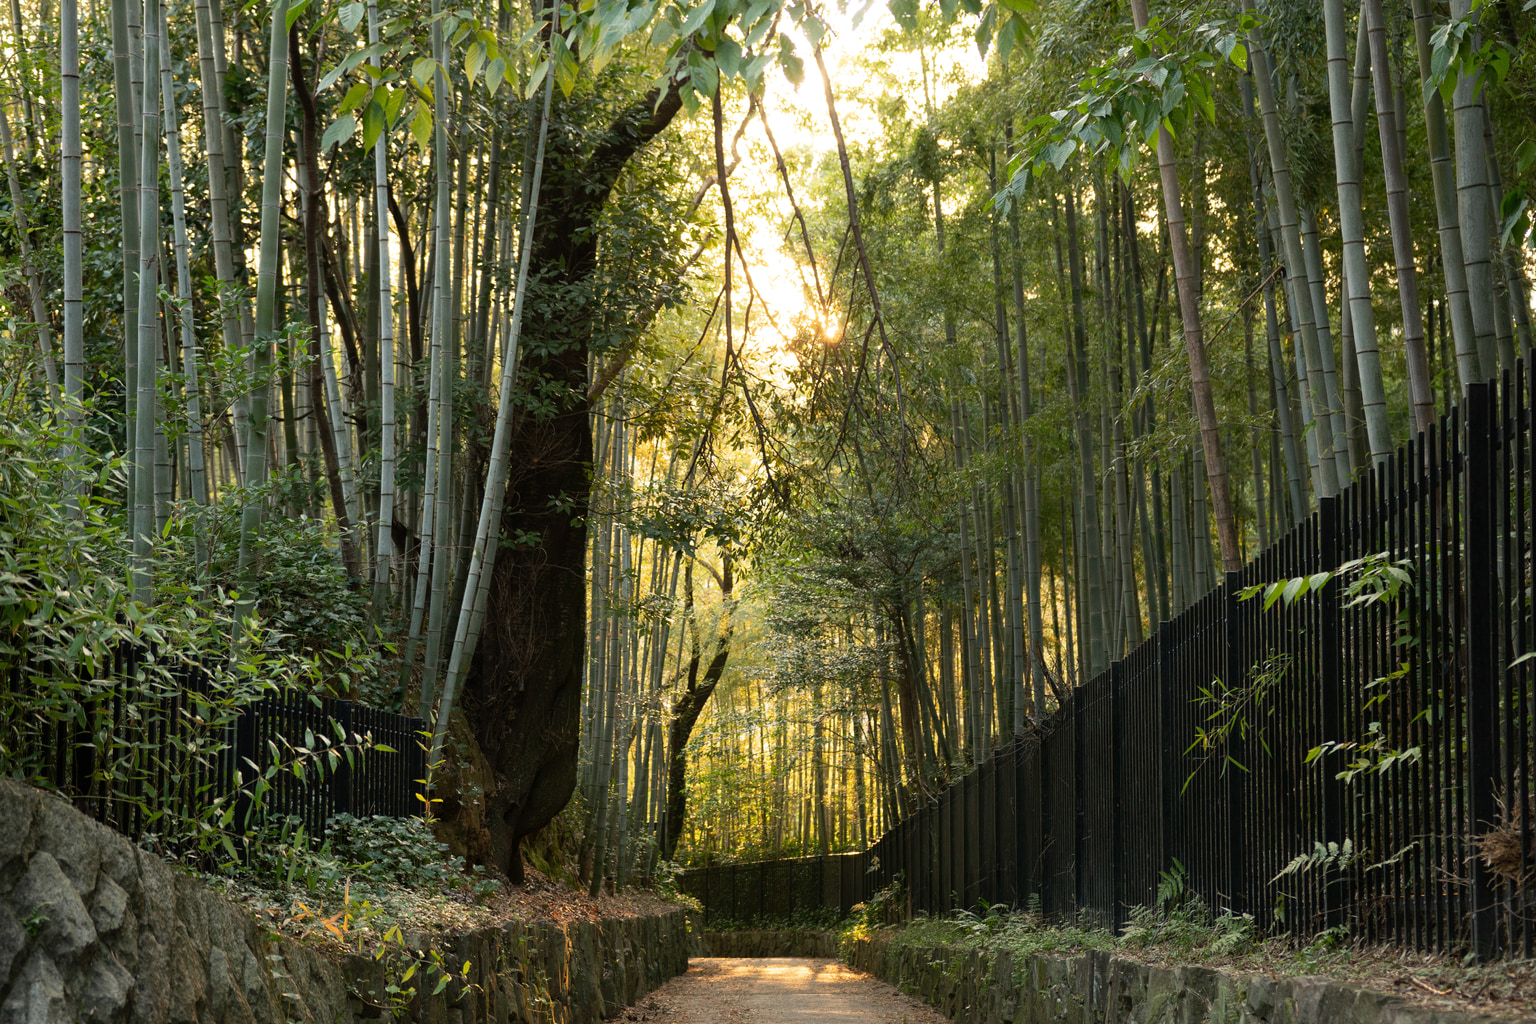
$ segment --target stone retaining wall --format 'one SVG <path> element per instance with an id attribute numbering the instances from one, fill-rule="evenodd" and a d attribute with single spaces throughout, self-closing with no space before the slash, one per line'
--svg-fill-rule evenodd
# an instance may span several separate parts
<path id="1" fill-rule="evenodd" d="M 837 936 L 835 932 L 812 930 L 740 930 L 723 932 L 705 931 L 704 936 L 704 955 L 714 957 L 739 958 L 796 957 L 834 958 L 838 956 Z"/>
<path id="2" fill-rule="evenodd" d="M 1033 955 L 1016 964 L 1006 951 L 991 955 L 945 948 L 893 947 L 889 940 L 878 936 L 852 943 L 848 962 L 927 1002 L 960 1024 L 1488 1024 L 1497 1018 L 1423 1008 L 1394 996 L 1324 977 L 1291 977 L 1278 980 L 1259 975 L 1229 973 L 1195 965 L 1166 970 L 1096 951 L 1072 957 Z"/>
<path id="3" fill-rule="evenodd" d="M 38 1024 L 96 1021 L 170 1024 L 346 1024 L 382 1018 L 386 979 L 382 964 L 360 956 L 338 958 L 268 931 L 249 913 L 50 794 L 0 778 L 0 1022 Z M 685 970 L 699 934 L 682 910 L 663 915 L 563 924 L 554 921 L 512 922 L 439 942 L 454 973 L 467 958 L 473 987 L 451 984 L 437 997 L 417 996 L 402 1018 L 427 1024 L 518 1024 L 535 1021 L 569 1024 L 595 1023 Z M 429 992 L 433 986 L 422 972 L 412 982 Z"/>

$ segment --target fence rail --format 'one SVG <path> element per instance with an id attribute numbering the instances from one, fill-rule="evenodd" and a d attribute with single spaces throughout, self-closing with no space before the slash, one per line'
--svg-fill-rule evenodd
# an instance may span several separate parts
<path id="1" fill-rule="evenodd" d="M 182 660 L 157 662 L 143 647 L 120 644 L 93 680 L 70 680 L 58 688 L 64 697 L 45 708 L 39 702 L 41 680 L 22 657 L 0 669 L 0 763 L 8 773 L 55 788 L 86 814 L 135 838 L 167 828 L 163 817 L 190 817 L 222 800 L 234 806 L 234 827 L 239 831 L 257 800 L 264 814 L 299 818 L 309 836 L 322 837 L 326 820 L 335 815 L 407 817 L 421 814 L 426 755 L 419 744 L 424 722 L 344 700 L 284 690 L 251 700 L 233 700 L 199 664 Z M 328 747 L 343 755 L 333 759 L 322 753 Z"/>
<path id="2" fill-rule="evenodd" d="M 861 899 L 901 879 L 914 909 L 940 914 L 985 899 L 1119 927 L 1131 907 L 1153 903 L 1162 873 L 1173 870 L 1216 911 L 1251 914 L 1265 928 L 1309 934 L 1344 925 L 1357 937 L 1423 949 L 1531 957 L 1536 939 L 1536 901 L 1527 886 L 1536 870 L 1532 793 L 1536 619 L 1533 615 L 1533 416 L 1536 382 L 1521 370 L 1502 382 L 1471 387 L 1465 404 L 1320 508 L 1290 533 L 1099 676 L 1074 689 L 1039 732 L 1018 738 L 858 855 Z M 1241 599 L 1246 588 L 1337 569 L 1363 557 L 1371 563 L 1287 603 Z M 738 865 L 728 886 L 720 869 L 686 874 L 684 886 L 702 897 L 729 890 L 737 903 L 750 865 Z M 1361 601 L 1349 588 L 1388 580 L 1387 565 L 1410 576 L 1397 595 Z"/>

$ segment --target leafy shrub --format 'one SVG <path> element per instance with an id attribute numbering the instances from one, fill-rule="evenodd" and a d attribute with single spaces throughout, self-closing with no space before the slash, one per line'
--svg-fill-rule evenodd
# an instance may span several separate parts
<path id="1" fill-rule="evenodd" d="M 1121 944 L 1133 948 L 1161 947 L 1173 949 L 1192 958 L 1223 958 L 1248 951 L 1256 942 L 1257 932 L 1253 917 L 1248 914 L 1238 915 L 1228 911 L 1214 917 L 1203 900 L 1187 886 L 1187 871 L 1176 859 L 1171 869 L 1162 872 L 1155 903 L 1151 906 L 1131 909 L 1129 923 L 1122 933 Z"/>
<path id="2" fill-rule="evenodd" d="M 234 867 L 248 822 L 235 820 L 238 805 L 258 807 L 275 771 L 328 771 L 363 746 L 354 736 L 277 750 L 276 764 L 242 779 L 243 793 L 216 797 L 195 793 L 228 754 L 232 722 L 242 708 L 282 686 L 314 689 L 326 668 L 321 659 L 294 650 L 283 634 L 253 622 L 241 626 L 239 646 L 230 645 L 238 612 L 230 589 L 204 574 L 207 564 L 194 557 L 209 519 L 230 518 L 233 500 L 213 511 L 180 505 L 158 544 L 153 603 L 135 601 L 129 587 L 125 523 L 118 500 L 126 476 L 121 458 L 96 449 L 110 449 L 110 439 L 71 427 L 27 392 L 29 354 L 9 335 L 0 340 L 0 773 L 46 787 L 53 784 L 53 763 L 61 734 L 77 738 L 93 755 L 88 778 L 72 777 L 62 784 L 84 785 L 110 808 L 119 827 L 145 826 L 148 845 L 206 866 Z M 318 567 L 312 577 L 288 583 L 290 590 L 310 589 L 315 600 L 333 603 L 347 622 L 356 610 L 317 582 L 329 577 Z M 310 545 L 307 556 L 318 566 L 319 549 Z"/>
<path id="3" fill-rule="evenodd" d="M 372 706 L 399 709 L 398 679 L 386 666 L 393 652 L 379 626 L 372 620 L 367 590 L 349 581 L 335 551 L 332 525 L 308 516 L 268 515 L 263 524 L 257 561 L 243 570 L 238 563 L 242 502 L 252 495 L 249 491 L 230 496 L 210 507 L 183 504 L 176 506 L 161 546 L 161 576 L 189 588 L 222 588 L 253 602 L 263 628 L 263 646 L 272 653 L 301 660 L 302 674 L 315 688 L 335 696 L 360 699 Z M 280 475 L 266 488 L 272 496 L 280 491 L 285 480 Z"/>
<path id="4" fill-rule="evenodd" d="M 318 845 L 296 817 L 271 818 L 263 826 L 254 844 L 250 870 L 256 875 L 285 889 L 302 889 L 325 898 L 339 897 L 347 888 L 368 885 L 397 885 L 440 894 L 468 887 L 482 897 L 499 889 L 499 881 L 485 877 L 479 866 L 467 873 L 463 858 L 449 854 L 447 845 L 436 839 L 427 821 L 421 818 L 357 817 L 341 813 L 328 819 L 324 835 Z"/>

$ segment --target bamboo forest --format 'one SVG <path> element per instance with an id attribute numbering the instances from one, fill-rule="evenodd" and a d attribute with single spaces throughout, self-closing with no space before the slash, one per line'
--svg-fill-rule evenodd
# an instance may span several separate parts
<path id="1" fill-rule="evenodd" d="M 1531 352 L 1532 202 L 1536 189 L 1536 0 L 1244 0 L 1157 5 L 1145 0 L 581 0 L 253 0 L 10 0 L 0 26 L 0 360 L 0 649 L 99 676 L 119 638 L 418 721 L 439 836 L 466 859 L 521 882 L 527 864 L 599 892 L 685 865 L 860 851 L 1020 737 L 1038 734 L 1070 698 L 1349 488 L 1380 470 L 1486 381 L 1518 381 Z M 67 699 L 5 691 L 0 757 Z"/>

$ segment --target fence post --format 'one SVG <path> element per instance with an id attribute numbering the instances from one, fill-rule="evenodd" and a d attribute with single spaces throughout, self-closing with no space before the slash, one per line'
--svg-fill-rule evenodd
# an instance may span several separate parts
<path id="1" fill-rule="evenodd" d="M 336 766 L 330 788 L 331 798 L 331 814 L 353 813 L 353 769 L 351 757 L 363 755 L 348 748 Z M 350 744 L 353 736 L 353 702 L 347 699 L 337 699 L 332 704 L 334 722 L 342 728 L 342 744 Z"/>
<path id="2" fill-rule="evenodd" d="M 1338 579 L 1332 579 L 1317 596 L 1319 621 L 1319 670 L 1321 739 L 1335 741 L 1343 737 L 1343 685 L 1341 671 L 1341 629 Z M 1324 756 L 1320 765 L 1324 841 L 1342 843 L 1344 839 L 1344 782 L 1338 778 L 1341 751 Z M 1322 497 L 1319 501 L 1319 563 L 1313 571 L 1334 570 L 1343 562 L 1339 497 Z M 1343 925 L 1346 886 L 1336 867 L 1325 874 L 1323 895 L 1325 919 L 1329 927 Z"/>
<path id="3" fill-rule="evenodd" d="M 1084 731 L 1084 717 L 1082 711 L 1084 689 L 1080 686 L 1071 695 L 1072 704 L 1074 804 L 1072 817 L 1073 853 L 1073 920 L 1076 920 L 1079 912 L 1086 902 L 1084 898 L 1084 819 L 1085 815 L 1084 782 L 1085 767 L 1083 735 Z"/>
<path id="4" fill-rule="evenodd" d="M 1496 648 L 1498 641 L 1497 549 L 1495 504 L 1498 499 L 1495 483 L 1498 444 L 1492 383 L 1471 384 L 1467 392 L 1464 449 L 1466 454 L 1464 522 L 1468 631 L 1466 710 L 1468 770 L 1468 845 L 1476 833 L 1496 822 L 1498 683 Z M 1499 950 L 1496 905 L 1490 870 L 1480 857 L 1469 857 L 1471 876 L 1471 935 L 1473 951 L 1480 957 L 1491 957 Z"/>
<path id="5" fill-rule="evenodd" d="M 1240 731 L 1235 729 L 1227 739 L 1229 762 L 1225 767 L 1227 815 L 1227 850 L 1230 910 L 1235 914 L 1245 913 L 1248 908 L 1246 868 L 1246 815 L 1245 770 L 1236 766 L 1248 764 L 1247 750 Z M 1222 589 L 1224 616 L 1226 687 L 1230 689 L 1245 685 L 1247 672 L 1240 612 L 1241 572 L 1227 572 Z"/>
<path id="6" fill-rule="evenodd" d="M 1177 766 L 1177 742 L 1172 690 L 1175 682 L 1174 651 L 1174 628 L 1172 622 L 1164 620 L 1159 623 L 1156 634 L 1157 652 L 1157 692 L 1160 742 L 1159 747 L 1159 766 L 1161 803 L 1159 817 L 1159 871 L 1172 870 L 1174 857 L 1174 822 L 1179 786 Z"/>
<path id="7" fill-rule="evenodd" d="M 1121 798 L 1121 772 L 1124 729 L 1122 720 L 1123 708 L 1121 693 L 1125 676 L 1125 664 L 1122 658 L 1111 665 L 1110 691 L 1111 733 L 1109 761 L 1111 820 L 1111 859 L 1110 914 L 1113 931 L 1118 934 L 1124 921 L 1124 870 L 1125 866 Z"/>

